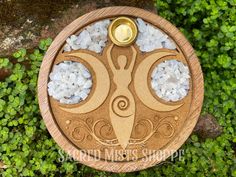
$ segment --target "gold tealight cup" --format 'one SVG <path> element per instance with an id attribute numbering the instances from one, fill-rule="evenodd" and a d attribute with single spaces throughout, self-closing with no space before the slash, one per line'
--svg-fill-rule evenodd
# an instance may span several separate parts
<path id="1" fill-rule="evenodd" d="M 138 31 L 137 28 L 136 24 L 132 19 L 125 17 L 118 17 L 110 24 L 109 29 L 109 36 L 113 43 L 119 46 L 123 46 L 123 47 L 131 45 L 135 40 L 137 36 Z"/>

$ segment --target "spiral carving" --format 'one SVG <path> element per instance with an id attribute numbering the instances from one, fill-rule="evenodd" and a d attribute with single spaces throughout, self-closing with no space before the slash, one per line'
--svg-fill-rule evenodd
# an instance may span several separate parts
<path id="1" fill-rule="evenodd" d="M 72 132 L 72 136 L 75 140 L 80 142 L 84 141 L 86 133 L 82 131 L 82 127 L 76 127 Z"/>
<path id="2" fill-rule="evenodd" d="M 161 123 L 158 127 L 157 129 L 157 133 L 158 133 L 163 136 L 167 138 L 170 138 L 174 135 L 175 129 L 171 122 L 166 121 L 166 122 Z"/>
<path id="3" fill-rule="evenodd" d="M 136 135 L 135 138 L 138 139 L 143 139 L 148 136 L 151 132 L 153 128 L 153 123 L 147 119 L 142 119 L 138 121 L 137 122 L 134 127 L 134 135 Z"/>
<path id="4" fill-rule="evenodd" d="M 133 114 L 130 109 L 130 101 L 127 97 L 123 96 L 119 96 L 115 97 L 112 103 L 112 108 L 113 114 L 114 112 L 117 116 L 125 118 L 131 116 Z"/>
<path id="5" fill-rule="evenodd" d="M 101 139 L 109 140 L 114 139 L 114 134 L 112 126 L 109 122 L 110 121 L 108 121 L 104 119 L 101 119 L 99 120 L 94 123 L 92 131 L 94 132 L 94 135 Z"/>

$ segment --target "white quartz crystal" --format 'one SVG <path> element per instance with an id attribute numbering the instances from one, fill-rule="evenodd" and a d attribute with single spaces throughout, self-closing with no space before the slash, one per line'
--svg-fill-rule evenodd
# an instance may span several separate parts
<path id="1" fill-rule="evenodd" d="M 54 66 L 53 70 L 50 74 L 49 76 L 50 80 L 48 84 L 48 94 L 61 103 L 66 104 L 75 104 L 80 102 L 86 99 L 90 92 L 92 85 L 92 78 L 90 73 L 88 69 L 82 64 L 78 62 L 68 61 L 63 61 L 65 62 L 59 63 L 60 64 Z"/>
<path id="2" fill-rule="evenodd" d="M 78 36 L 75 35 L 71 35 L 66 41 L 66 45 L 65 43 L 64 50 L 65 52 L 69 52 L 73 50 L 84 49 L 85 49 L 96 52 L 97 53 L 101 53 L 106 45 L 107 38 L 108 34 L 108 27 L 110 23 L 110 20 L 104 20 L 95 23 L 91 25 L 86 27 Z"/>
<path id="3" fill-rule="evenodd" d="M 138 18 L 137 20 L 137 24 L 139 32 L 138 37 L 136 43 L 139 47 L 142 52 L 150 52 L 156 49 L 166 48 L 169 49 L 176 49 L 176 46 L 174 42 L 164 33 L 158 29 L 151 25 L 146 23 L 142 19 Z"/>
<path id="4" fill-rule="evenodd" d="M 189 90 L 189 81 L 190 75 L 188 67 L 186 66 L 181 62 L 176 60 L 166 60 L 155 67 L 152 73 L 151 78 L 151 85 L 157 96 L 165 100 L 166 101 L 177 101 L 183 99 L 187 94 Z"/>

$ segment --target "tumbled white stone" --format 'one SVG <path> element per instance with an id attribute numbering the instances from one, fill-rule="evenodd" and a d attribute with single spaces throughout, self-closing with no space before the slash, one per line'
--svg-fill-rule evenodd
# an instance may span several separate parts
<path id="1" fill-rule="evenodd" d="M 74 50 L 85 49 L 96 52 L 97 53 L 101 53 L 106 45 L 108 33 L 108 27 L 110 23 L 110 20 L 104 20 L 95 23 L 91 25 L 86 27 L 78 36 L 74 35 L 71 35 L 66 41 L 66 43 L 64 47 L 64 51 L 67 52 Z"/>
<path id="2" fill-rule="evenodd" d="M 90 72 L 86 69 L 82 69 L 84 70 L 81 70 L 81 75 L 82 73 L 83 77 L 88 78 L 92 77 L 91 76 Z"/>
<path id="3" fill-rule="evenodd" d="M 164 42 L 163 46 L 164 44 L 164 48 L 172 49 L 176 49 L 176 47 L 174 43 L 168 38 L 162 42 Z"/>
<path id="4" fill-rule="evenodd" d="M 91 80 L 87 80 L 83 86 L 84 89 L 87 89 L 92 87 L 92 81 Z"/>
<path id="5" fill-rule="evenodd" d="M 67 44 L 69 43 L 65 44 L 64 49 L 64 51 L 69 52 L 71 51 L 71 48 L 69 44 Z"/>
<path id="6" fill-rule="evenodd" d="M 83 30 L 85 31 L 82 31 L 75 42 L 76 46 L 77 45 L 82 49 L 87 49 L 91 42 L 92 41 L 89 33 L 87 30 Z"/>
<path id="7" fill-rule="evenodd" d="M 139 32 L 144 33 L 146 30 L 146 25 L 144 21 L 140 18 L 138 18 L 137 21 L 139 29 Z"/>
<path id="8" fill-rule="evenodd" d="M 151 86 L 153 90 L 154 90 L 157 96 L 165 100 L 166 101 L 178 101 L 182 99 L 188 94 L 189 88 L 189 81 L 190 75 L 188 67 L 183 64 L 182 62 L 175 60 L 168 60 L 161 63 L 155 67 L 152 73 L 151 78 Z"/>
<path id="9" fill-rule="evenodd" d="M 78 96 L 83 100 L 85 100 L 87 98 L 88 94 L 86 92 L 82 90 L 79 94 Z"/>
<path id="10" fill-rule="evenodd" d="M 176 45 L 175 44 L 165 33 L 151 25 L 145 22 L 140 18 L 137 19 L 137 24 L 139 32 L 138 37 L 136 43 L 139 47 L 142 52 L 150 52 L 154 50 L 163 48 L 172 49 L 176 49 Z"/>
<path id="11" fill-rule="evenodd" d="M 66 104 L 75 104 L 80 102 L 86 99 L 89 94 L 91 90 L 92 84 L 92 78 L 90 73 L 88 69 L 82 64 L 78 62 L 68 61 L 63 61 L 65 62 L 59 63 L 60 64 L 54 66 L 53 70 L 50 74 L 49 76 L 50 80 L 48 84 L 48 94 L 61 103 Z"/>

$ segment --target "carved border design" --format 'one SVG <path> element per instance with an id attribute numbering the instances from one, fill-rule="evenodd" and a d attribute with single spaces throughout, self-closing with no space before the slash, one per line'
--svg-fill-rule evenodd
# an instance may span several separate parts
<path id="1" fill-rule="evenodd" d="M 67 129 L 70 129 L 70 125 L 74 127 L 70 130 L 70 136 L 76 141 L 82 143 L 86 140 L 92 140 L 93 137 L 96 142 L 97 142 L 98 146 L 106 146 L 103 148 L 110 147 L 120 146 L 120 144 L 117 138 L 109 139 L 108 136 L 115 132 L 114 131 L 112 127 L 112 124 L 106 119 L 100 119 L 94 122 L 92 118 L 88 118 L 84 120 L 78 120 L 74 121 L 68 120 L 66 121 L 67 127 Z M 171 138 L 174 134 L 176 130 L 176 123 L 178 120 L 178 116 L 168 116 L 161 119 L 160 119 L 156 116 L 155 116 L 153 121 L 152 121 L 148 119 L 142 119 L 138 121 L 137 122 L 134 126 L 134 132 L 138 132 L 137 126 L 141 126 L 147 130 L 145 134 L 146 135 L 144 135 L 140 137 L 130 138 L 128 143 L 127 146 L 138 145 L 144 147 L 146 143 L 151 137 L 156 135 L 160 135 L 167 138 Z M 165 125 L 168 127 L 169 131 L 166 135 L 158 129 L 163 126 Z M 171 122 L 166 119 L 170 118 L 174 119 L 174 124 Z M 81 129 L 85 130 L 86 134 L 84 132 L 83 135 Z M 95 131 L 99 129 L 99 132 Z M 102 135 L 105 133 L 106 136 Z M 107 130 L 103 131 L 102 130 L 106 129 Z"/>

